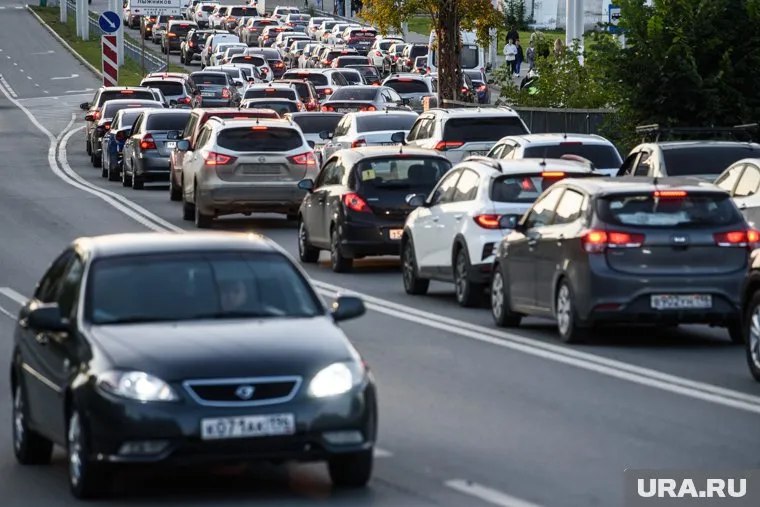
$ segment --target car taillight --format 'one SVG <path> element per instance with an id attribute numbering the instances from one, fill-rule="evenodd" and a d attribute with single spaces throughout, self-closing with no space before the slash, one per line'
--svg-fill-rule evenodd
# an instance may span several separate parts
<path id="1" fill-rule="evenodd" d="M 461 93 L 463 94 L 467 94 L 468 92 L 468 88 L 464 87 L 461 88 Z"/>
<path id="2" fill-rule="evenodd" d="M 613 231 L 595 230 L 589 230 L 582 236 L 581 240 L 585 251 L 591 253 L 602 253 L 608 248 L 614 249 L 629 248 L 639 248 L 644 243 L 645 237 L 643 234 L 637 234 Z"/>
<path id="3" fill-rule="evenodd" d="M 225 87 L 222 91 L 222 98 L 224 98 L 229 99 L 231 96 L 230 90 L 226 88 Z"/>
<path id="4" fill-rule="evenodd" d="M 182 97 L 177 100 L 178 103 L 187 104 L 191 104 L 191 99 L 188 97 Z"/>
<path id="5" fill-rule="evenodd" d="M 479 92 L 485 92 L 487 90 L 487 86 L 485 84 L 478 86 L 478 88 L 477 88 Z"/>
<path id="6" fill-rule="evenodd" d="M 351 145 L 352 148 L 356 148 L 364 146 L 368 145 L 367 144 L 365 139 L 359 138 L 361 139 L 354 140 Z"/>
<path id="7" fill-rule="evenodd" d="M 329 65 L 330 64 L 330 60 L 324 59 L 322 63 L 325 65 Z"/>
<path id="8" fill-rule="evenodd" d="M 325 95 L 331 95 L 333 92 L 334 91 L 330 88 L 325 88 L 323 91 Z"/>
<path id="9" fill-rule="evenodd" d="M 655 198 L 666 199 L 678 199 L 687 197 L 687 192 L 679 190 L 658 190 L 653 193 Z"/>
<path id="10" fill-rule="evenodd" d="M 343 196 L 343 203 L 347 208 L 357 212 L 365 212 L 369 213 L 371 211 L 365 200 L 356 193 L 348 193 Z"/>
<path id="11" fill-rule="evenodd" d="M 101 113 L 100 111 L 96 111 L 93 113 L 93 117 L 95 120 L 99 120 L 101 117 Z"/>
<path id="12" fill-rule="evenodd" d="M 288 160 L 295 164 L 301 165 L 312 166 L 316 166 L 316 160 L 313 151 L 309 151 L 304 153 L 288 157 Z"/>
<path id="13" fill-rule="evenodd" d="M 275 67 L 280 68 L 284 67 L 284 62 L 280 61 L 279 61 L 275 63 Z"/>
<path id="14" fill-rule="evenodd" d="M 379 51 L 375 51 L 375 55 L 379 57 L 382 57 L 383 56 L 381 52 Z"/>
<path id="15" fill-rule="evenodd" d="M 140 142 L 140 148 L 143 150 L 156 149 L 156 145 L 154 140 L 151 134 L 145 134 L 142 138 Z"/>
<path id="16" fill-rule="evenodd" d="M 375 111 L 378 109 L 374 106 L 370 105 L 371 106 L 364 106 L 360 108 L 360 111 Z"/>
<path id="17" fill-rule="evenodd" d="M 745 247 L 751 249 L 757 248 L 760 241 L 760 231 L 752 229 L 747 230 L 733 231 L 713 234 L 716 246 L 725 247 Z"/>
<path id="18" fill-rule="evenodd" d="M 480 215 L 473 216 L 474 221 L 481 227 L 485 229 L 500 229 L 500 220 L 501 216 L 497 214 L 484 214 Z"/>
<path id="19" fill-rule="evenodd" d="M 170 39 L 171 38 L 178 36 L 174 33 L 171 32 L 167 33 L 167 35 Z"/>
<path id="20" fill-rule="evenodd" d="M 435 145 L 434 149 L 438 151 L 446 151 L 450 149 L 460 148 L 464 143 L 459 141 L 440 141 Z"/>
<path id="21" fill-rule="evenodd" d="M 205 164 L 209 166 L 218 166 L 227 165 L 235 161 L 238 157 L 235 157 L 210 151 L 209 151 L 204 154 L 203 157 Z"/>
<path id="22" fill-rule="evenodd" d="M 195 47 L 195 43 L 192 41 L 191 41 L 188 43 L 189 47 Z"/>
<path id="23" fill-rule="evenodd" d="M 324 105 L 321 107 L 321 111 L 324 112 L 333 112 L 334 110 L 334 108 L 330 106 Z"/>

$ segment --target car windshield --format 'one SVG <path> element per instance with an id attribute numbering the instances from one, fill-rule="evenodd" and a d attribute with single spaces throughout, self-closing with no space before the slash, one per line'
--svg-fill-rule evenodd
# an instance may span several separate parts
<path id="1" fill-rule="evenodd" d="M 372 115 L 366 116 L 359 114 L 356 118 L 357 131 L 361 132 L 378 131 L 409 131 L 417 118 L 415 114 L 392 114 Z"/>
<path id="2" fill-rule="evenodd" d="M 735 162 L 744 158 L 754 158 L 760 156 L 760 149 L 754 146 L 736 143 L 738 145 L 728 146 L 693 146 L 686 148 L 664 149 L 663 153 L 667 176 L 702 175 L 718 175 Z"/>
<path id="3" fill-rule="evenodd" d="M 293 120 L 301 129 L 304 133 L 313 134 L 325 131 L 333 132 L 335 128 L 342 118 L 342 115 L 322 115 L 315 113 L 308 113 L 300 115 L 294 117 Z"/>
<path id="4" fill-rule="evenodd" d="M 490 194 L 491 200 L 495 202 L 516 203 L 531 203 L 535 201 L 539 195 L 562 178 L 550 177 L 543 177 L 539 174 L 525 174 L 521 175 L 516 175 L 502 176 L 495 179 L 491 185 Z"/>
<path id="5" fill-rule="evenodd" d="M 241 251 L 130 256 L 95 261 L 91 268 L 85 310 L 86 319 L 94 325 L 124 324 L 140 322 L 246 318 L 298 318 L 313 317 L 324 313 L 313 292 L 299 273 L 283 255 L 274 253 Z"/>
<path id="6" fill-rule="evenodd" d="M 183 131 L 191 112 L 187 109 L 186 114 L 182 113 L 158 113 L 149 115 L 147 121 L 146 130 L 153 131 L 172 131 L 174 130 Z"/>
<path id="7" fill-rule="evenodd" d="M 335 91 L 330 98 L 331 101 L 340 100 L 349 100 L 370 101 L 374 100 L 378 93 L 378 89 L 375 87 L 363 87 L 359 88 L 341 88 Z"/>
<path id="8" fill-rule="evenodd" d="M 249 89 L 245 91 L 244 99 L 265 98 L 282 98 L 290 100 L 297 100 L 296 92 L 292 89 L 276 88 L 262 88 L 260 89 Z"/>
<path id="9" fill-rule="evenodd" d="M 610 145 L 590 144 L 567 142 L 556 145 L 545 146 L 525 147 L 523 158 L 551 158 L 556 159 L 560 158 L 564 155 L 576 155 L 584 158 L 592 162 L 596 168 L 616 168 L 620 166 L 622 161 L 616 148 Z"/>
<path id="10" fill-rule="evenodd" d="M 415 193 L 429 193 L 437 182 L 451 167 L 451 163 L 447 160 L 438 158 L 402 155 L 364 160 L 356 164 L 355 173 L 362 195 L 371 196 L 382 192 L 386 189 L 401 189 L 405 191 L 411 190 Z"/>
<path id="11" fill-rule="evenodd" d="M 401 79 L 392 79 L 385 82 L 384 85 L 394 89 L 397 93 L 401 94 L 424 93 L 432 93 L 426 82 L 421 80 L 399 78 Z"/>
<path id="12" fill-rule="evenodd" d="M 157 81 L 142 82 L 141 86 L 158 89 L 166 96 L 172 96 L 183 95 L 185 90 L 182 84 L 178 82 L 166 81 L 162 81 Z"/>
<path id="13" fill-rule="evenodd" d="M 252 152 L 256 151 L 277 152 L 289 151 L 298 148 L 304 144 L 300 132 L 294 128 L 287 128 L 259 126 L 255 127 L 233 128 L 222 130 L 217 137 L 217 144 L 223 148 L 240 152 Z"/>
<path id="14" fill-rule="evenodd" d="M 694 228 L 724 226 L 740 223 L 744 219 L 727 194 L 703 193 L 676 195 L 665 197 L 656 197 L 654 192 L 646 193 L 607 196 L 598 200 L 597 207 L 600 218 L 607 223 L 629 226 Z"/>
<path id="15" fill-rule="evenodd" d="M 472 142 L 495 142 L 504 137 L 512 135 L 520 135 L 528 133 L 525 127 L 519 118 L 515 116 L 504 116 L 502 117 L 480 118 L 476 117 L 468 118 L 453 118 L 448 120 L 445 124 L 443 135 L 443 140 L 448 141 L 460 141 L 465 143 Z"/>

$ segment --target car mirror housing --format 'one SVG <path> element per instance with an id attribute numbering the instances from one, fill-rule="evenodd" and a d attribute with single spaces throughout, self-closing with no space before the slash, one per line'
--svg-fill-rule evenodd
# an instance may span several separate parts
<path id="1" fill-rule="evenodd" d="M 406 134 L 402 131 L 400 132 L 396 132 L 391 135 L 391 142 L 395 143 L 406 144 Z"/>
<path id="2" fill-rule="evenodd" d="M 93 113 L 89 113 L 85 115 L 85 120 L 88 121 L 95 121 L 95 116 Z"/>
<path id="3" fill-rule="evenodd" d="M 304 179 L 299 181 L 297 185 L 299 189 L 309 191 L 307 192 L 312 192 L 314 188 L 314 181 L 311 179 Z"/>
<path id="4" fill-rule="evenodd" d="M 68 320 L 63 318 L 61 314 L 60 308 L 57 303 L 41 304 L 33 308 L 26 317 L 29 327 L 35 330 L 54 332 L 62 332 L 69 330 L 69 324 Z"/>
<path id="5" fill-rule="evenodd" d="M 79 104 L 79 106 L 81 110 L 88 110 L 90 107 L 90 103 L 88 102 L 84 102 Z"/>
<path id="6" fill-rule="evenodd" d="M 406 196 L 405 200 L 408 205 L 415 208 L 425 206 L 427 196 L 424 194 L 418 193 L 416 194 L 411 194 Z"/>
<path id="7" fill-rule="evenodd" d="M 356 318 L 362 315 L 367 311 L 361 298 L 350 296 L 340 296 L 333 302 L 331 310 L 333 319 L 337 322 Z"/>
<path id="8" fill-rule="evenodd" d="M 188 140 L 179 140 L 176 145 L 176 149 L 183 152 L 188 151 L 190 148 L 190 144 Z"/>
<path id="9" fill-rule="evenodd" d="M 308 140 L 310 141 L 307 141 L 308 145 L 313 149 L 316 147 L 316 143 L 312 140 Z"/>

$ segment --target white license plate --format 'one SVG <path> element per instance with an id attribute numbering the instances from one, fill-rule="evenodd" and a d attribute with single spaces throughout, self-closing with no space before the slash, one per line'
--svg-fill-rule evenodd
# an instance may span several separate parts
<path id="1" fill-rule="evenodd" d="M 205 419 L 201 419 L 201 436 L 203 440 L 211 440 L 269 436 L 291 435 L 295 433 L 295 419 L 293 414 L 274 414 L 258 416 L 245 416 Z"/>
<path id="2" fill-rule="evenodd" d="M 389 236 L 391 240 L 398 240 L 402 239 L 403 229 L 391 229 L 389 232 Z"/>
<path id="3" fill-rule="evenodd" d="M 339 108 L 338 107 L 337 112 L 342 113 L 347 113 L 353 111 L 353 109 L 349 108 Z"/>
<path id="4" fill-rule="evenodd" d="M 488 151 L 471 151 L 468 153 L 472 156 L 483 156 L 487 155 Z"/>
<path id="5" fill-rule="evenodd" d="M 712 299 L 711 295 L 700 294 L 692 295 L 669 295 L 651 295 L 651 308 L 659 310 L 684 309 L 705 309 L 712 308 Z"/>
<path id="6" fill-rule="evenodd" d="M 176 141 L 167 141 L 166 144 L 166 148 L 168 149 L 172 149 L 176 148 Z"/>
<path id="7" fill-rule="evenodd" d="M 203 92 L 201 93 L 202 97 L 208 97 L 212 98 L 216 96 L 215 95 L 213 92 Z"/>

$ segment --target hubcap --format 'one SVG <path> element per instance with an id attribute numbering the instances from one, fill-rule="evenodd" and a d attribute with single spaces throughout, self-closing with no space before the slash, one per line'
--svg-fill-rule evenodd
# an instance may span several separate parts
<path id="1" fill-rule="evenodd" d="M 753 311 L 750 323 L 749 341 L 750 353 L 752 361 L 756 369 L 760 370 L 760 306 L 756 306 Z"/>
<path id="2" fill-rule="evenodd" d="M 14 410 L 13 414 L 14 420 L 14 447 L 18 452 L 20 449 L 25 435 L 23 399 L 22 394 L 22 389 L 19 384 L 16 388 L 14 403 Z"/>
<path id="3" fill-rule="evenodd" d="M 74 412 L 70 420 L 68 435 L 69 472 L 71 483 L 76 486 L 80 481 L 82 473 L 82 454 L 81 427 L 78 413 Z"/>
<path id="4" fill-rule="evenodd" d="M 457 256 L 457 260 L 455 274 L 455 286 L 457 299 L 461 301 L 464 297 L 467 282 L 466 277 L 466 260 L 464 255 L 461 251 Z"/>
<path id="5" fill-rule="evenodd" d="M 557 320 L 559 329 L 562 334 L 565 334 L 568 330 L 570 326 L 571 316 L 571 306 L 569 290 L 567 286 L 563 284 L 559 291 L 557 299 Z"/>
<path id="6" fill-rule="evenodd" d="M 504 284 L 502 274 L 497 270 L 492 281 L 491 294 L 491 302 L 492 312 L 494 316 L 498 317 L 502 315 L 504 303 L 504 292 L 503 294 Z"/>

